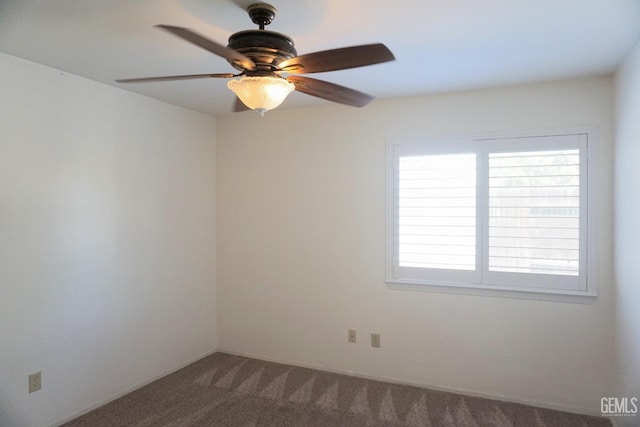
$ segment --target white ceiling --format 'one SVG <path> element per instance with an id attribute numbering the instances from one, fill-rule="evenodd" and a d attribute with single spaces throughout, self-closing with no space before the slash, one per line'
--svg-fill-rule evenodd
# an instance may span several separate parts
<path id="1" fill-rule="evenodd" d="M 284 33 L 293 38 L 299 54 L 359 44 L 383 42 L 394 52 L 397 61 L 357 69 L 318 74 L 311 76 L 366 92 L 380 98 L 434 93 L 611 73 L 640 37 L 640 0 L 271 0 L 279 13 L 268 29 Z M 0 51 L 67 72 L 213 115 L 229 114 L 234 98 L 223 79 L 212 79 L 130 84 L 116 84 L 114 79 L 168 75 L 234 72 L 225 60 L 152 26 L 162 24 L 189 27 L 222 44 L 235 31 L 256 28 L 244 10 L 253 0 L 0 0 Z M 280 108 L 291 108 L 322 104 L 328 102 L 294 92 Z"/>

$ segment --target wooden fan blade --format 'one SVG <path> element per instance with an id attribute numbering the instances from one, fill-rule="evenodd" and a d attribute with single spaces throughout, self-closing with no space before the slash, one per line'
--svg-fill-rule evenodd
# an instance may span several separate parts
<path id="1" fill-rule="evenodd" d="M 317 52 L 299 56 L 286 60 L 279 64 L 279 71 L 294 73 L 314 73 L 339 70 L 371 65 L 394 60 L 394 54 L 383 44 L 380 43 L 376 44 L 362 45 Z"/>
<path id="2" fill-rule="evenodd" d="M 237 76 L 232 73 L 222 73 L 220 74 L 208 74 L 186 75 L 167 76 L 155 77 L 138 78 L 124 79 L 119 79 L 115 82 L 122 83 L 127 83 L 150 82 L 162 81 L 181 80 L 195 79 L 210 78 L 231 78 Z"/>
<path id="3" fill-rule="evenodd" d="M 250 110 L 250 108 L 245 105 L 237 96 L 234 103 L 233 110 L 235 112 L 240 112 Z"/>
<path id="4" fill-rule="evenodd" d="M 294 84 L 297 90 L 304 93 L 331 101 L 352 106 L 359 107 L 365 106 L 375 98 L 373 96 L 339 85 L 320 80 L 297 76 L 290 76 L 285 79 Z"/>
<path id="5" fill-rule="evenodd" d="M 224 58 L 238 65 L 246 70 L 252 70 L 256 68 L 256 64 L 251 59 L 235 50 L 219 44 L 209 39 L 186 28 L 166 25 L 157 25 L 157 27 L 169 32 L 179 37 L 208 51 Z"/>

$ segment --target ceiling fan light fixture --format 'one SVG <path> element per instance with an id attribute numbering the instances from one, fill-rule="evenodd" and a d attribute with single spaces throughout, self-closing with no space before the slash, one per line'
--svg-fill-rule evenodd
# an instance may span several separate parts
<path id="1" fill-rule="evenodd" d="M 227 47 L 187 28 L 169 25 L 157 25 L 157 27 L 209 52 L 227 60 L 240 74 L 227 73 L 178 75 L 115 80 L 120 83 L 134 83 L 213 78 L 225 78 L 242 77 L 227 83 L 228 87 L 236 96 L 233 111 L 255 110 L 262 115 L 266 112 L 279 106 L 292 90 L 330 101 L 355 107 L 363 107 L 375 98 L 371 95 L 326 81 L 289 74 L 308 74 L 349 69 L 382 63 L 394 60 L 394 55 L 383 43 L 377 43 L 351 46 L 298 55 L 293 41 L 288 35 L 264 29 L 274 20 L 276 8 L 263 2 L 250 4 L 246 9 L 252 21 L 259 26 L 258 30 L 237 31 L 229 36 Z M 282 77 L 283 72 L 287 77 Z"/>
<path id="2" fill-rule="evenodd" d="M 279 106 L 291 92 L 295 89 L 295 85 L 280 77 L 262 76 L 252 77 L 243 77 L 239 79 L 230 80 L 227 84 L 228 88 L 248 107 L 259 112 L 262 116 L 267 111 L 271 110 Z"/>

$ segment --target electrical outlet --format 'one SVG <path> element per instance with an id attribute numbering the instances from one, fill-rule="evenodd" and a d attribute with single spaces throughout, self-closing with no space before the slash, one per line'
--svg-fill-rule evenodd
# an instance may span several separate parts
<path id="1" fill-rule="evenodd" d="M 371 336 L 371 347 L 378 348 L 381 346 L 380 341 L 380 334 L 378 333 L 372 333 Z"/>
<path id="2" fill-rule="evenodd" d="M 43 387 L 42 386 L 41 372 L 35 372 L 37 373 L 30 374 L 29 377 L 29 383 L 28 381 L 29 389 L 29 393 L 31 393 L 39 390 Z"/>
<path id="3" fill-rule="evenodd" d="M 356 343 L 356 330 L 352 329 L 349 329 L 348 334 L 348 342 L 351 343 Z"/>

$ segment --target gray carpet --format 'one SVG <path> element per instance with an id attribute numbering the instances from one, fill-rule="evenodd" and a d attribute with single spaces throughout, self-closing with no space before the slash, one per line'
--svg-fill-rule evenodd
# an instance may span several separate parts
<path id="1" fill-rule="evenodd" d="M 68 423 L 64 426 L 173 427 L 206 426 L 260 427 L 265 426 L 327 427 L 342 426 L 384 426 L 411 427 L 424 426 L 467 427 L 502 426 L 571 427 L 611 426 L 610 422 L 603 418 L 584 416 L 528 406 L 381 382 L 263 361 L 221 353 L 215 353 Z"/>

